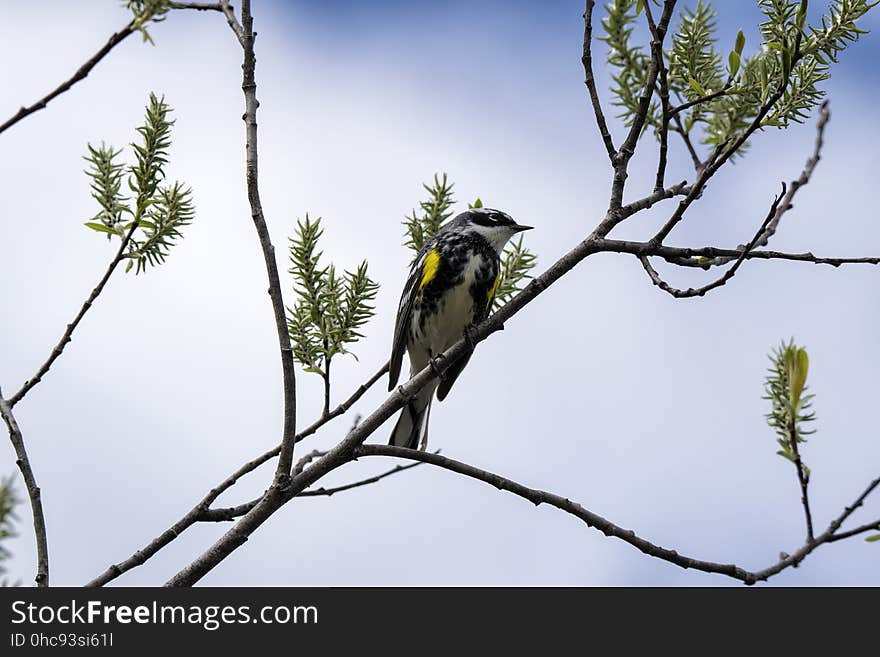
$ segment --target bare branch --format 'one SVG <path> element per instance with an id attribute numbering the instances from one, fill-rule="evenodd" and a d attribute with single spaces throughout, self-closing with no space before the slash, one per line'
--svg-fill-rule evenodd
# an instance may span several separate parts
<path id="1" fill-rule="evenodd" d="M 37 556 L 37 569 L 35 580 L 38 587 L 47 587 L 49 583 L 49 565 L 48 546 L 46 526 L 41 499 L 41 492 L 34 475 L 26 449 L 22 434 L 14 417 L 11 406 L 2 396 L 2 390 L 0 390 L 0 413 L 7 426 L 12 444 L 16 454 L 16 462 L 22 474 L 31 504 Z"/>
<path id="2" fill-rule="evenodd" d="M 50 101 L 68 90 L 78 82 L 86 78 L 93 68 L 116 46 L 137 30 L 132 19 L 127 25 L 117 32 L 111 35 L 107 42 L 67 80 L 63 82 L 51 92 L 30 106 L 20 108 L 18 112 L 0 126 L 0 134 L 4 131 L 31 114 L 45 108 Z"/>
<path id="3" fill-rule="evenodd" d="M 733 83 L 733 78 L 729 78 L 723 87 L 718 90 L 677 106 L 671 110 L 671 115 L 676 116 L 680 113 L 698 105 L 709 102 L 724 95 L 729 90 Z"/>
<path id="4" fill-rule="evenodd" d="M 651 194 L 641 199 L 626 205 L 621 208 L 620 216 L 624 218 L 628 217 L 636 213 L 649 208 L 661 201 L 681 195 L 686 195 L 689 190 L 687 186 L 687 181 L 682 181 L 672 187 L 655 191 Z"/>
<path id="5" fill-rule="evenodd" d="M 696 172 L 698 173 L 704 168 L 704 164 L 697 153 L 692 141 L 689 133 L 684 127 L 679 115 L 673 113 L 672 118 L 675 123 L 675 130 L 681 137 L 691 157 Z"/>
<path id="6" fill-rule="evenodd" d="M 595 4 L 595 0 L 586 0 L 585 11 L 583 17 L 585 22 L 583 48 L 582 62 L 585 73 L 585 83 L 588 89 L 597 124 L 610 161 L 614 164 L 616 152 L 605 118 L 598 95 L 592 65 L 592 17 Z"/>
<path id="7" fill-rule="evenodd" d="M 809 476 L 803 463 L 800 456 L 796 431 L 793 423 L 788 430 L 788 439 L 794 455 L 794 462 L 797 472 L 798 480 L 801 491 L 801 501 L 805 516 L 806 532 L 806 542 L 809 543 L 814 540 L 814 536 L 812 516 L 808 494 Z"/>
<path id="8" fill-rule="evenodd" d="M 315 489 L 311 489 L 300 492 L 296 497 L 300 498 L 307 497 L 331 496 L 337 493 L 373 484 L 400 472 L 422 465 L 419 461 L 405 466 L 398 465 L 382 473 L 347 484 L 329 488 L 322 487 Z M 230 521 L 247 513 L 259 502 L 260 498 L 258 498 L 234 507 L 214 509 L 209 509 L 202 514 L 198 521 L 214 522 Z M 440 453 L 438 449 L 435 453 Z"/>
<path id="9" fill-rule="evenodd" d="M 693 568 L 705 572 L 722 574 L 744 581 L 748 581 L 750 573 L 736 565 L 715 563 L 696 559 L 681 555 L 674 551 L 654 544 L 636 535 L 633 531 L 622 528 L 568 499 L 546 491 L 530 488 L 501 476 L 443 456 L 394 446 L 369 444 L 361 446 L 356 452 L 356 456 L 390 456 L 425 462 L 486 483 L 500 490 L 505 490 L 521 497 L 536 505 L 548 504 L 574 516 L 606 535 L 618 538 L 635 547 L 644 553 L 685 568 Z"/>
<path id="10" fill-rule="evenodd" d="M 250 7 L 250 0 L 242 0 L 242 24 L 238 25 L 227 0 L 221 3 L 231 28 L 238 38 L 243 50 L 243 69 L 242 88 L 245 99 L 245 112 L 243 119 L 246 125 L 246 175 L 247 191 L 252 217 L 258 236 L 264 259 L 269 286 L 269 293 L 274 316 L 282 366 L 284 409 L 281 445 L 275 476 L 277 485 L 283 484 L 290 477 L 295 441 L 296 407 L 295 367 L 286 319 L 275 253 L 264 216 L 260 198 L 258 182 L 258 150 L 256 113 L 259 105 L 256 96 L 254 39 L 253 22 Z"/>
<path id="11" fill-rule="evenodd" d="M 389 456 L 424 462 L 487 483 L 500 490 L 508 491 L 525 499 L 536 505 L 547 504 L 579 518 L 586 524 L 608 536 L 618 538 L 648 555 L 684 568 L 724 575 L 739 580 L 748 585 L 763 581 L 789 567 L 796 566 L 818 546 L 875 529 L 880 522 L 867 524 L 850 531 L 835 535 L 836 530 L 842 523 L 880 483 L 880 478 L 874 481 L 862 495 L 836 519 L 822 535 L 806 543 L 792 555 L 785 555 L 776 564 L 762 571 L 752 572 L 735 565 L 711 562 L 682 555 L 675 551 L 654 544 L 640 537 L 633 531 L 622 528 L 608 520 L 561 496 L 541 490 L 530 488 L 507 478 L 443 456 L 395 446 L 368 444 L 355 449 L 355 456 Z"/>
<path id="12" fill-rule="evenodd" d="M 599 252 L 627 253 L 638 256 L 657 256 L 675 264 L 684 259 L 725 257 L 734 260 L 742 256 L 742 249 L 725 249 L 714 247 L 702 247 L 694 248 L 659 245 L 646 242 L 597 238 L 590 243 Z M 755 250 L 746 253 L 745 259 L 784 260 L 826 265 L 837 267 L 849 264 L 863 264 L 876 265 L 880 264 L 880 257 L 827 257 L 817 256 L 810 252 L 800 253 L 793 253 L 765 250 Z"/>
<path id="13" fill-rule="evenodd" d="M 724 285 L 735 275 L 738 269 L 748 256 L 766 230 L 768 225 L 776 216 L 779 203 L 786 191 L 786 185 L 782 182 L 782 193 L 776 196 L 766 217 L 752 239 L 740 254 L 734 263 L 721 277 L 706 285 L 696 289 L 692 288 L 685 290 L 674 288 L 664 281 L 650 263 L 647 256 L 639 256 L 639 260 L 654 284 L 676 298 L 687 298 L 699 296 L 703 296 L 708 292 Z"/>
<path id="14" fill-rule="evenodd" d="M 664 0 L 663 12 L 654 32 L 655 36 L 652 40 L 652 55 L 646 83 L 639 101 L 638 108 L 634 115 L 632 124 L 625 140 L 617 152 L 613 161 L 614 165 L 614 172 L 609 207 L 609 211 L 613 212 L 621 208 L 627 174 L 628 164 L 635 152 L 636 144 L 643 130 L 660 70 L 663 66 L 662 58 L 657 55 L 662 52 L 662 44 L 677 0 Z M 601 233 L 598 237 L 604 237 L 606 233 Z"/>
<path id="15" fill-rule="evenodd" d="M 51 101 L 71 88 L 77 83 L 86 78 L 95 66 L 116 46 L 137 30 L 134 19 L 124 27 L 110 36 L 106 43 L 70 77 L 45 96 L 28 107 L 23 106 L 11 117 L 0 125 L 0 134 L 28 116 L 46 107 Z M 220 4 L 214 3 L 184 2 L 172 2 L 171 9 L 222 10 Z"/>
<path id="16" fill-rule="evenodd" d="M 188 9 L 202 11 L 214 11 L 223 12 L 223 6 L 219 3 L 191 2 L 170 2 L 169 5 L 171 9 L 179 10 Z"/>
<path id="17" fill-rule="evenodd" d="M 673 229 L 683 218 L 685 213 L 692 203 L 701 196 L 710 178 L 736 153 L 755 131 L 759 129 L 764 118 L 767 114 L 783 96 L 788 85 L 789 79 L 784 78 L 759 110 L 751 123 L 738 137 L 728 144 L 719 144 L 710 158 L 699 171 L 697 179 L 693 185 L 690 192 L 680 203 L 678 208 L 669 219 L 652 239 L 654 243 L 661 244 Z M 791 60 L 791 68 L 801 59 L 800 44 L 803 32 L 798 32 L 794 54 Z"/>
<path id="18" fill-rule="evenodd" d="M 119 248 L 96 286 L 83 304 L 72 322 L 68 324 L 62 337 L 53 349 L 46 361 L 40 367 L 34 376 L 25 382 L 19 391 L 14 394 L 9 400 L 10 407 L 14 406 L 36 385 L 40 382 L 42 378 L 49 370 L 54 362 L 63 352 L 66 346 L 72 339 L 73 333 L 85 315 L 95 302 L 103 290 L 118 265 L 126 255 L 126 250 L 139 223 L 134 221 L 121 241 Z"/>
<path id="19" fill-rule="evenodd" d="M 757 242 L 756 246 L 766 246 L 775 234 L 781 219 L 786 212 L 793 208 L 793 200 L 798 191 L 810 182 L 814 170 L 821 158 L 821 152 L 824 145 L 824 134 L 825 128 L 830 118 L 830 111 L 827 99 L 821 104 L 813 153 L 807 160 L 803 170 L 798 178 L 791 181 L 788 190 L 779 206 L 775 216 Z M 713 266 L 719 266 L 730 262 L 735 258 L 729 257 L 717 257 L 709 261 L 703 260 L 698 261 L 686 260 L 673 263 L 682 266 L 700 267 L 706 269 Z M 745 246 L 741 245 L 736 248 L 740 251 Z"/>
<path id="20" fill-rule="evenodd" d="M 667 164 L 669 127 L 671 115 L 671 106 L 669 98 L 668 69 L 665 63 L 662 45 L 663 39 L 653 18 L 653 13 L 649 2 L 644 2 L 644 8 L 646 17 L 652 37 L 651 46 L 653 59 L 657 61 L 659 66 L 659 75 L 661 108 L 662 112 L 661 127 L 659 138 L 659 155 L 654 192 L 661 193 L 665 186 L 665 175 Z"/>
<path id="21" fill-rule="evenodd" d="M 228 23 L 234 34 L 235 34 L 243 48 L 245 47 L 245 37 L 243 28 L 235 16 L 233 9 L 228 0 L 220 0 L 221 9 L 226 17 Z"/>

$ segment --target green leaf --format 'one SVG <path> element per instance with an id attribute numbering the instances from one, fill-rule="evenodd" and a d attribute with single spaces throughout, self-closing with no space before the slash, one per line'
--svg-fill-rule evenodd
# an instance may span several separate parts
<path id="1" fill-rule="evenodd" d="M 740 55 L 742 54 L 746 40 L 746 38 L 742 29 L 741 28 L 738 32 L 735 43 L 735 51 Z"/>
<path id="2" fill-rule="evenodd" d="M 740 55 L 734 50 L 729 53 L 728 60 L 729 74 L 731 78 L 736 76 L 740 68 L 741 62 Z"/>
<path id="3" fill-rule="evenodd" d="M 795 458 L 793 454 L 787 451 L 783 450 L 779 450 L 775 453 L 785 458 L 793 463 L 795 463 Z"/>
<path id="4" fill-rule="evenodd" d="M 691 77 L 689 80 L 689 85 L 695 92 L 701 96 L 707 95 L 705 91 L 700 84 L 695 78 Z"/>
<path id="5" fill-rule="evenodd" d="M 645 0 L 638 0 L 636 6 L 635 12 L 636 16 L 639 16 L 644 10 L 644 4 Z"/>
<path id="6" fill-rule="evenodd" d="M 865 539 L 866 542 L 880 542 L 880 534 L 870 536 L 866 538 Z"/>
<path id="7" fill-rule="evenodd" d="M 447 174 L 443 173 L 442 178 L 435 174 L 432 185 L 423 184 L 423 188 L 428 192 L 428 198 L 419 204 L 422 213 L 413 211 L 411 215 L 405 217 L 404 222 L 406 240 L 403 244 L 413 250 L 413 256 L 410 264 L 414 263 L 424 245 L 445 223 L 452 215 L 451 207 L 454 203 L 453 188 L 455 184 L 447 182 Z"/>
<path id="8" fill-rule="evenodd" d="M 111 235 L 117 233 L 114 229 L 104 224 L 96 222 L 85 222 L 84 225 L 96 231 L 111 234 Z"/>
<path id="9" fill-rule="evenodd" d="M 788 359 L 790 384 L 791 390 L 791 402 L 795 407 L 799 404 L 806 381 L 808 372 L 809 360 L 806 351 L 802 348 L 789 352 L 790 356 Z"/>

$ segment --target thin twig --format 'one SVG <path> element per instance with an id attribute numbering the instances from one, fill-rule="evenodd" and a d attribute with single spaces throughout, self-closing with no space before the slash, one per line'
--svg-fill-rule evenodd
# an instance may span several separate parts
<path id="1" fill-rule="evenodd" d="M 309 463 L 325 455 L 327 451 L 317 450 L 313 450 L 298 460 L 293 469 L 292 473 L 294 476 L 302 472 Z"/>
<path id="2" fill-rule="evenodd" d="M 54 362 L 63 352 L 66 346 L 72 339 L 73 333 L 85 315 L 95 302 L 103 290 L 118 265 L 125 257 L 127 248 L 138 226 L 138 222 L 134 221 L 122 239 L 119 247 L 114 257 L 109 264 L 104 274 L 81 307 L 74 319 L 68 324 L 64 333 L 59 341 L 53 349 L 46 361 L 42 364 L 33 377 L 26 381 L 19 390 L 9 400 L 9 405 L 13 407 L 36 385 L 40 382 L 42 378 L 49 370 Z"/>
<path id="3" fill-rule="evenodd" d="M 322 487 L 303 491 L 296 495 L 297 498 L 309 497 L 330 496 L 342 492 L 376 483 L 395 474 L 421 465 L 420 461 L 406 466 L 398 465 L 382 473 L 347 484 L 329 488 Z M 213 522 L 230 521 L 247 513 L 258 503 L 260 498 L 258 498 L 234 507 L 211 509 L 204 512 L 198 521 Z M 435 453 L 439 453 L 438 449 Z"/>
<path id="4" fill-rule="evenodd" d="M 684 127 L 679 116 L 677 114 L 672 116 L 676 126 L 674 131 L 681 135 L 683 141 L 688 151 L 694 165 L 695 170 L 698 174 L 705 166 L 697 153 L 688 131 Z"/>
<path id="5" fill-rule="evenodd" d="M 735 274 L 764 233 L 768 225 L 776 215 L 778 206 L 786 191 L 786 185 L 782 182 L 782 193 L 776 196 L 766 217 L 752 239 L 741 253 L 734 263 L 721 277 L 706 285 L 696 289 L 692 288 L 681 290 L 673 287 L 664 281 L 650 263 L 648 257 L 643 255 L 639 256 L 639 260 L 652 281 L 658 287 L 676 298 L 690 298 L 704 295 L 710 291 L 726 284 Z"/>
<path id="6" fill-rule="evenodd" d="M 609 211 L 613 213 L 621 208 L 627 174 L 628 165 L 635 152 L 636 144 L 643 130 L 660 70 L 664 66 L 658 53 L 662 53 L 662 46 L 675 5 L 677 0 L 665 0 L 662 15 L 656 26 L 655 35 L 656 47 L 652 45 L 652 55 L 647 76 L 647 80 L 642 92 L 627 137 L 618 150 L 614 159 L 614 170 L 609 207 Z M 607 233 L 593 231 L 595 236 L 604 237 Z"/>
<path id="7" fill-rule="evenodd" d="M 542 490 L 530 488 L 504 477 L 440 455 L 389 445 L 361 445 L 355 452 L 355 457 L 370 456 L 382 456 L 403 458 L 426 463 L 487 483 L 500 490 L 505 490 L 523 498 L 536 505 L 547 504 L 573 515 L 604 534 L 622 540 L 648 555 L 684 568 L 725 575 L 749 585 L 765 580 L 789 567 L 795 566 L 820 545 L 833 542 L 835 531 L 846 518 L 880 482 L 880 477 L 872 483 L 852 507 L 848 507 L 819 538 L 806 543 L 794 554 L 785 556 L 772 566 L 762 571 L 752 572 L 733 564 L 718 563 L 692 558 L 645 540 L 631 530 L 624 529 L 599 515 L 564 497 Z M 872 530 L 874 522 L 851 531 L 839 534 L 841 538 Z"/>
<path id="8" fill-rule="evenodd" d="M 696 199 L 700 198 L 708 182 L 720 168 L 735 155 L 752 134 L 760 128 L 764 118 L 775 105 L 783 96 L 788 85 L 789 78 L 784 78 L 762 106 L 747 128 L 729 143 L 719 144 L 712 155 L 699 172 L 698 176 L 689 193 L 680 203 L 677 209 L 652 239 L 654 243 L 661 244 L 673 229 L 684 217 L 686 211 Z M 800 45 L 803 33 L 799 31 L 796 40 L 794 52 L 791 59 L 791 69 L 795 66 L 802 56 Z"/>
<path id="9" fill-rule="evenodd" d="M 665 175 L 667 164 L 669 127 L 671 115 L 671 107 L 669 97 L 668 70 L 664 60 L 664 55 L 662 45 L 663 37 L 659 32 L 654 20 L 650 2 L 644 2 L 644 8 L 646 17 L 652 37 L 651 44 L 652 56 L 659 64 L 659 73 L 661 108 L 662 114 L 659 141 L 659 157 L 654 189 L 654 193 L 661 193 L 665 187 Z"/>
<path id="10" fill-rule="evenodd" d="M 1 133 L 31 114 L 45 108 L 50 101 L 68 90 L 78 82 L 86 78 L 91 71 L 113 48 L 137 30 L 134 19 L 124 27 L 110 36 L 106 43 L 68 79 L 63 82 L 47 95 L 29 106 L 20 108 L 18 112 L 0 126 Z"/>
<path id="11" fill-rule="evenodd" d="M 256 116 L 258 105 L 256 95 L 254 39 L 253 22 L 249 0 L 243 0 L 241 26 L 237 23 L 227 0 L 221 0 L 222 7 L 232 30 L 240 42 L 243 51 L 242 78 L 242 88 L 245 100 L 245 112 L 243 117 L 246 127 L 246 172 L 247 194 L 253 221 L 259 240 L 265 264 L 269 287 L 269 293 L 275 322 L 282 367 L 284 408 L 281 445 L 275 476 L 277 486 L 285 484 L 291 473 L 296 433 L 296 392 L 294 359 L 286 319 L 280 281 L 275 254 L 261 204 L 258 182 L 258 139 Z"/>
<path id="12" fill-rule="evenodd" d="M 53 100 L 87 77 L 94 67 L 115 47 L 138 29 L 133 19 L 124 27 L 110 36 L 106 43 L 69 78 L 60 84 L 48 94 L 28 107 L 23 106 L 11 117 L 0 125 L 0 134 L 31 114 L 43 109 Z M 213 10 L 222 11 L 220 4 L 214 3 L 184 2 L 172 2 L 171 9 L 178 9 Z"/>
<path id="13" fill-rule="evenodd" d="M 671 110 L 671 114 L 674 116 L 695 106 L 712 101 L 722 96 L 729 90 L 733 83 L 733 79 L 730 77 L 722 88 L 718 90 L 677 106 Z"/>
<path id="14" fill-rule="evenodd" d="M 592 65 L 592 17 L 595 4 L 595 0 L 586 0 L 584 17 L 584 36 L 582 62 L 585 73 L 585 82 L 587 86 L 597 125 L 609 158 L 613 164 L 615 160 L 616 150 L 606 122 L 597 90 Z"/>
<path id="15" fill-rule="evenodd" d="M 637 256 L 656 256 L 676 264 L 685 258 L 710 258 L 723 257 L 735 260 L 744 254 L 741 249 L 726 249 L 715 247 L 676 247 L 636 241 L 608 239 L 591 240 L 591 246 L 601 252 L 627 253 Z M 754 250 L 746 253 L 745 259 L 782 260 L 802 262 L 837 267 L 850 264 L 880 265 L 880 257 L 830 257 L 816 256 L 811 252 L 793 253 L 765 250 Z"/>
<path id="16" fill-rule="evenodd" d="M 222 12 L 223 9 L 220 3 L 190 2 L 170 2 L 169 5 L 170 9 L 181 10 L 188 9 L 200 11 L 215 11 Z"/>
<path id="17" fill-rule="evenodd" d="M 805 516 L 806 532 L 806 542 L 808 543 L 814 540 L 814 535 L 812 517 L 808 494 L 809 475 L 807 473 L 799 452 L 797 433 L 793 420 L 788 428 L 788 437 L 794 456 L 794 462 L 797 472 L 798 480 L 801 491 L 801 501 Z"/>
<path id="18" fill-rule="evenodd" d="M 11 406 L 2 396 L 2 390 L 0 390 L 0 413 L 7 426 L 12 444 L 16 455 L 16 462 L 22 474 L 31 504 L 37 556 L 37 569 L 35 580 L 38 587 L 47 587 L 49 583 L 49 562 L 47 533 L 44 513 L 42 507 L 41 492 L 32 469 L 22 434 L 14 417 Z"/>
<path id="19" fill-rule="evenodd" d="M 649 208 L 661 201 L 681 195 L 686 195 L 689 190 L 687 186 L 687 181 L 683 181 L 669 188 L 654 191 L 648 196 L 626 205 L 621 208 L 620 216 L 626 218 L 636 213 Z"/>
<path id="20" fill-rule="evenodd" d="M 784 214 L 793 208 L 793 199 L 800 189 L 809 183 L 815 168 L 821 158 L 821 152 L 824 145 L 824 134 L 825 128 L 830 118 L 830 111 L 827 99 L 821 104 L 816 127 L 817 131 L 813 152 L 807 160 L 799 177 L 791 182 L 787 192 L 779 206 L 776 215 L 768 225 L 756 246 L 766 246 L 774 235 Z M 730 257 L 720 257 L 709 260 L 692 261 L 686 260 L 674 263 L 683 266 L 699 267 L 705 269 L 726 264 L 734 259 Z M 742 250 L 745 245 L 739 245 L 737 249 Z"/>

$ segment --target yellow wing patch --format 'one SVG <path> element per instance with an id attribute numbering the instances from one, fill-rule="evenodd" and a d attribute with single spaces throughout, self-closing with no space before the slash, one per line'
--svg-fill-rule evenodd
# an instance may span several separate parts
<path id="1" fill-rule="evenodd" d="M 493 284 L 488 291 L 487 296 L 487 305 L 491 304 L 493 300 L 501 281 L 501 272 L 499 271 Z"/>
<path id="2" fill-rule="evenodd" d="M 422 270 L 423 274 L 419 286 L 419 290 L 423 289 L 436 275 L 438 271 L 440 262 L 440 253 L 436 250 L 431 250 L 426 255 L 423 263 Z"/>

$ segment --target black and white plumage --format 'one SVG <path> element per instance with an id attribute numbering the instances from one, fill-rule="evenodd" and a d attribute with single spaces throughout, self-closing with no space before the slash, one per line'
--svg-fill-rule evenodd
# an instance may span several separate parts
<path id="1" fill-rule="evenodd" d="M 424 369 L 432 359 L 441 354 L 461 338 L 466 328 L 480 323 L 488 314 L 500 281 L 500 254 L 512 235 L 532 227 L 519 225 L 507 213 L 487 208 L 477 208 L 461 213 L 445 225 L 424 245 L 411 269 L 400 300 L 391 352 L 389 379 L 389 391 L 393 389 L 399 378 L 404 351 L 409 352 L 410 376 Z M 469 354 L 455 363 L 445 371 L 443 380 L 425 387 L 402 410 L 388 444 L 412 448 L 426 445 L 428 419 L 433 394 L 436 389 L 438 400 L 443 400 L 469 359 Z"/>

